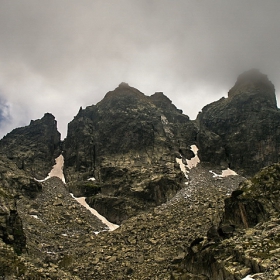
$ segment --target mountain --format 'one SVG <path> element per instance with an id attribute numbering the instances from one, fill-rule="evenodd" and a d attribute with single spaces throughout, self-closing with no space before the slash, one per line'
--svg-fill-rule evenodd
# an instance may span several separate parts
<path id="1" fill-rule="evenodd" d="M 88 187 L 100 189 L 99 193 L 88 198 L 88 203 L 114 223 L 119 223 L 135 214 L 160 204 L 171 198 L 182 186 L 183 177 L 174 157 L 185 157 L 193 154 L 189 148 L 195 141 L 197 129 L 194 123 L 171 103 L 169 99 L 161 93 L 157 93 L 150 97 L 146 96 L 136 89 L 122 82 L 114 91 L 107 93 L 103 100 L 96 104 L 80 110 L 73 121 L 69 123 L 67 136 L 64 143 L 64 156 L 65 160 L 64 171 L 71 190 L 76 195 L 82 195 L 77 190 L 77 185 L 89 185 L 88 179 L 93 177 L 97 179 Z M 188 130 L 188 134 L 183 133 Z"/>
<path id="2" fill-rule="evenodd" d="M 232 87 L 228 93 L 228 98 L 223 98 L 204 107 L 201 112 L 197 117 L 197 121 L 200 129 L 197 138 L 199 150 L 199 156 L 201 160 L 221 165 L 235 170 L 244 175 L 252 176 L 261 168 L 276 162 L 280 161 L 280 112 L 277 106 L 274 85 L 268 80 L 267 76 L 261 73 L 257 70 L 253 69 L 244 73 L 238 77 L 236 84 Z"/>
<path id="3" fill-rule="evenodd" d="M 54 116 L 48 113 L 24 127 L 15 129 L 0 141 L 0 276 L 6 279 L 209 279 L 222 280 L 239 279 L 279 279 L 280 275 L 279 267 L 280 213 L 279 203 L 280 169 L 279 165 L 280 147 L 279 131 L 280 113 L 277 107 L 274 86 L 265 75 L 254 69 L 240 75 L 226 97 L 204 107 L 196 120 L 192 120 L 174 105 L 161 91 L 149 96 L 123 82 L 115 90 L 108 92 L 100 102 L 80 110 L 69 124 L 66 140 L 61 141 Z M 77 201 L 75 197 L 85 201 L 110 221 L 121 225 L 118 229 L 110 232 L 106 225 Z M 56 160 L 56 169 L 64 172 L 66 184 L 50 172 Z"/>

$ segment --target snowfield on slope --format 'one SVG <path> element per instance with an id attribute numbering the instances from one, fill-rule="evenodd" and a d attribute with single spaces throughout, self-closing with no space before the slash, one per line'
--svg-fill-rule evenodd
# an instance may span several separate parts
<path id="1" fill-rule="evenodd" d="M 73 194 L 70 194 L 74 199 L 87 209 L 94 215 L 103 223 L 108 227 L 109 231 L 112 231 L 118 228 L 120 226 L 110 222 L 103 216 L 99 214 L 96 210 L 92 208 L 87 204 L 85 200 L 87 198 L 83 197 L 76 198 Z M 62 154 L 60 156 L 55 159 L 56 163 L 46 178 L 42 180 L 40 180 L 34 179 L 40 182 L 43 182 L 52 177 L 56 177 L 60 178 L 63 182 L 65 185 L 65 179 L 63 171 L 64 162 L 64 158 Z M 93 181 L 96 179 L 94 178 L 90 178 L 87 180 Z"/>

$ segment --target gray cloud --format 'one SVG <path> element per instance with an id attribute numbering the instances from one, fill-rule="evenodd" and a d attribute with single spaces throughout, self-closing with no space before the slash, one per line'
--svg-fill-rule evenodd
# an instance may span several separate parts
<path id="1" fill-rule="evenodd" d="M 41 1 L 33 0 L 0 0 L 0 87 L 3 95 L 10 105 L 10 111 L 13 121 L 6 129 L 2 129 L 1 136 L 13 127 L 28 124 L 31 119 L 40 118 L 46 112 L 52 112 L 58 121 L 60 130 L 65 137 L 67 124 L 77 112 L 79 107 L 94 104 L 101 100 L 107 91 L 114 89 L 121 81 L 127 82 L 148 95 L 152 94 L 156 91 L 162 91 L 172 100 L 175 105 L 193 118 L 204 105 L 226 95 L 240 73 L 251 68 L 258 68 L 267 75 L 278 90 L 280 86 L 279 71 L 280 37 L 279 1 L 241 0 L 225 1 L 147 0 L 110 0 L 104 1 L 94 0 L 58 0 Z"/>

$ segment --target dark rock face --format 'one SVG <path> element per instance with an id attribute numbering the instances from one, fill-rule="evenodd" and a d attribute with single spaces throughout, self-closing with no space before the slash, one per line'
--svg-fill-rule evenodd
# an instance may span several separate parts
<path id="1" fill-rule="evenodd" d="M 251 198 L 244 199 L 240 199 L 233 196 L 225 200 L 225 219 L 229 225 L 241 226 L 246 228 L 251 227 L 255 225 L 259 222 L 266 220 L 267 214 L 264 209 L 261 203 Z"/>
<path id="2" fill-rule="evenodd" d="M 53 115 L 46 113 L 42 119 L 31 121 L 29 126 L 14 129 L 14 130 L 6 135 L 0 142 L 0 153 L 5 155 L 17 164 L 18 168 L 27 172 L 32 176 L 38 179 L 42 179 L 46 177 L 51 168 L 54 164 L 54 159 L 60 154 L 60 134 L 57 130 L 57 124 Z"/>
<path id="3" fill-rule="evenodd" d="M 80 111 L 74 119 L 68 126 L 68 133 L 64 144 L 65 172 L 66 180 L 72 184 L 79 181 L 95 177 L 101 189 L 101 193 L 88 199 L 88 202 L 114 222 L 119 222 L 139 212 L 152 206 L 158 205 L 175 194 L 181 188 L 182 174 L 175 160 L 176 155 L 188 156 L 190 152 L 190 145 L 195 143 L 197 129 L 192 121 L 172 104 L 170 100 L 161 93 L 157 93 L 150 97 L 146 96 L 136 89 L 123 83 L 113 91 L 108 92 L 103 100 L 97 104 Z"/>
<path id="4" fill-rule="evenodd" d="M 18 199 L 20 195 L 25 195 L 30 198 L 35 196 L 41 188 L 40 184 L 29 177 L 22 171 L 18 169 L 16 165 L 13 162 L 2 156 L 0 156 L 0 175 L 1 173 L 0 183 L 0 240 L 6 244 L 12 246 L 15 252 L 19 254 L 25 251 L 26 242 L 26 238 L 23 230 L 22 221 L 18 213 L 17 204 Z"/>
<path id="5" fill-rule="evenodd" d="M 277 107 L 274 87 L 267 77 L 256 70 L 252 70 L 240 75 L 235 85 L 228 93 L 228 98 L 223 98 L 204 107 L 202 111 L 197 118 L 200 130 L 197 137 L 199 150 L 199 156 L 202 161 L 210 162 L 234 169 L 246 175 L 252 175 L 261 168 L 271 164 L 280 160 L 280 112 Z"/>
<path id="6" fill-rule="evenodd" d="M 1 207 L 0 210 L 0 238 L 4 243 L 13 247 L 16 253 L 21 253 L 25 249 L 26 241 L 22 226 L 22 222 L 18 214 L 16 206 L 16 200 L 11 197 L 7 198 L 8 193 L 1 193 L 0 200 Z"/>

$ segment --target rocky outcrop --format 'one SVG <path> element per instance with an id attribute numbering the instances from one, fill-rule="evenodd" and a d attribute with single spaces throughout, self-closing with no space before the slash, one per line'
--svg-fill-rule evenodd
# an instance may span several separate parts
<path id="1" fill-rule="evenodd" d="M 11 160 L 16 163 L 17 167 L 25 171 L 30 175 L 38 179 L 42 179 L 45 178 L 51 169 L 55 162 L 55 158 L 60 154 L 60 134 L 57 130 L 57 124 L 53 115 L 46 113 L 42 119 L 31 121 L 29 126 L 14 129 L 13 131 L 9 133 L 0 140 L 0 153 L 7 156 Z"/>
<path id="2" fill-rule="evenodd" d="M 219 225 L 216 229 L 210 228 L 206 237 L 201 237 L 193 241 L 188 250 L 188 254 L 182 262 L 173 273 L 172 279 L 240 279 L 250 274 L 254 275 L 254 279 L 280 279 L 279 263 L 280 211 L 279 205 L 280 183 L 280 164 L 275 164 L 264 169 L 258 173 L 250 180 L 244 181 L 237 190 L 233 192 L 231 196 L 225 200 L 225 208 L 223 217 Z M 183 269 L 188 270 L 185 274 L 178 271 Z"/>
<path id="3" fill-rule="evenodd" d="M 19 217 L 17 205 L 18 199 L 21 195 L 26 195 L 29 199 L 34 198 L 41 189 L 41 185 L 37 182 L 31 178 L 27 176 L 23 171 L 19 170 L 13 162 L 2 156 L 0 158 L 0 170 L 1 176 L 0 183 L 0 237 L 3 241 L 5 243 L 10 245 L 14 248 L 15 252 L 20 253 L 25 250 L 26 241 L 25 236 L 22 225 L 22 221 L 20 217 Z"/>
<path id="4" fill-rule="evenodd" d="M 191 241 L 197 236 L 203 236 L 211 225 L 217 222 L 222 213 L 224 197 L 237 188 L 239 182 L 245 179 L 239 176 L 233 176 L 222 178 L 213 177 L 213 174 L 209 172 L 209 166 L 199 166 L 190 170 L 189 177 L 189 183 L 167 202 L 152 210 L 127 219 L 116 231 L 108 232 L 90 213 L 73 199 L 67 191 L 67 187 L 57 178 L 51 178 L 42 183 L 42 189 L 35 198 L 31 199 L 25 195 L 18 198 L 17 205 L 18 212 L 23 224 L 28 252 L 18 257 L 14 255 L 14 259 L 7 264 L 5 257 L 0 264 L 9 267 L 9 279 L 43 278 L 65 279 L 169 279 L 173 267 L 184 259 Z M 0 254 L 9 253 L 4 246 Z M 222 172 L 216 169 L 217 174 Z"/>
<path id="5" fill-rule="evenodd" d="M 81 109 L 73 121 L 69 124 L 67 137 L 64 144 L 65 170 L 66 179 L 73 190 L 82 195 L 86 195 L 84 191 L 78 191 L 80 183 L 94 177 L 95 181 L 92 188 L 87 188 L 86 192 L 94 191 L 93 195 L 87 194 L 89 203 L 113 222 L 118 223 L 140 212 L 144 209 L 158 205 L 173 196 L 181 187 L 182 176 L 175 160 L 176 157 L 182 157 L 183 161 L 194 156 L 189 146 L 197 143 L 199 150 L 199 157 L 202 162 L 208 162 L 221 166 L 225 169 L 229 167 L 247 176 L 252 175 L 261 168 L 279 160 L 280 142 L 280 132 L 278 127 L 280 122 L 280 112 L 277 107 L 274 87 L 267 77 L 255 69 L 241 74 L 234 86 L 229 92 L 228 97 L 205 106 L 195 122 L 189 120 L 188 116 L 181 113 L 163 93 L 158 92 L 149 97 L 125 83 L 121 83 L 114 91 L 108 92 L 103 100 L 97 104 Z M 162 181 L 168 182 L 163 188 Z"/>
<path id="6" fill-rule="evenodd" d="M 40 189 L 39 183 L 27 176 L 23 171 L 18 169 L 15 163 L 9 160 L 5 156 L 0 156 L 0 175 L 1 173 L 0 182 L 0 277 L 7 277 L 13 275 L 17 276 L 25 271 L 25 266 L 20 260 L 19 255 L 26 253 L 26 237 L 21 218 L 18 211 L 18 207 L 17 203 L 20 196 L 25 195 L 29 198 L 36 196 L 36 194 Z"/>
<path id="7" fill-rule="evenodd" d="M 100 193 L 90 197 L 87 201 L 102 214 L 109 218 L 113 222 L 118 223 L 141 211 L 160 204 L 173 196 L 182 186 L 181 184 L 183 177 L 175 158 L 179 156 L 188 157 L 193 155 L 190 150 L 190 145 L 194 144 L 197 130 L 194 124 L 174 106 L 168 98 L 161 93 L 149 97 L 129 85 L 123 83 L 113 91 L 108 92 L 103 100 L 97 104 L 81 109 L 73 121 L 69 123 L 67 137 L 64 143 L 65 172 L 66 180 L 72 186 L 93 177 L 100 188 Z M 187 137 L 184 131 L 188 130 Z"/>
<path id="8" fill-rule="evenodd" d="M 279 128 L 280 118 L 280 112 L 277 106 L 274 86 L 265 75 L 261 74 L 258 70 L 251 70 L 239 76 L 235 85 L 228 93 L 228 98 L 223 98 L 204 107 L 202 111 L 197 118 L 200 130 L 197 137 L 199 152 L 199 156 L 202 161 L 210 162 L 237 170 L 243 174 L 250 176 L 254 174 L 261 168 L 267 166 L 280 160 L 280 132 Z"/>

